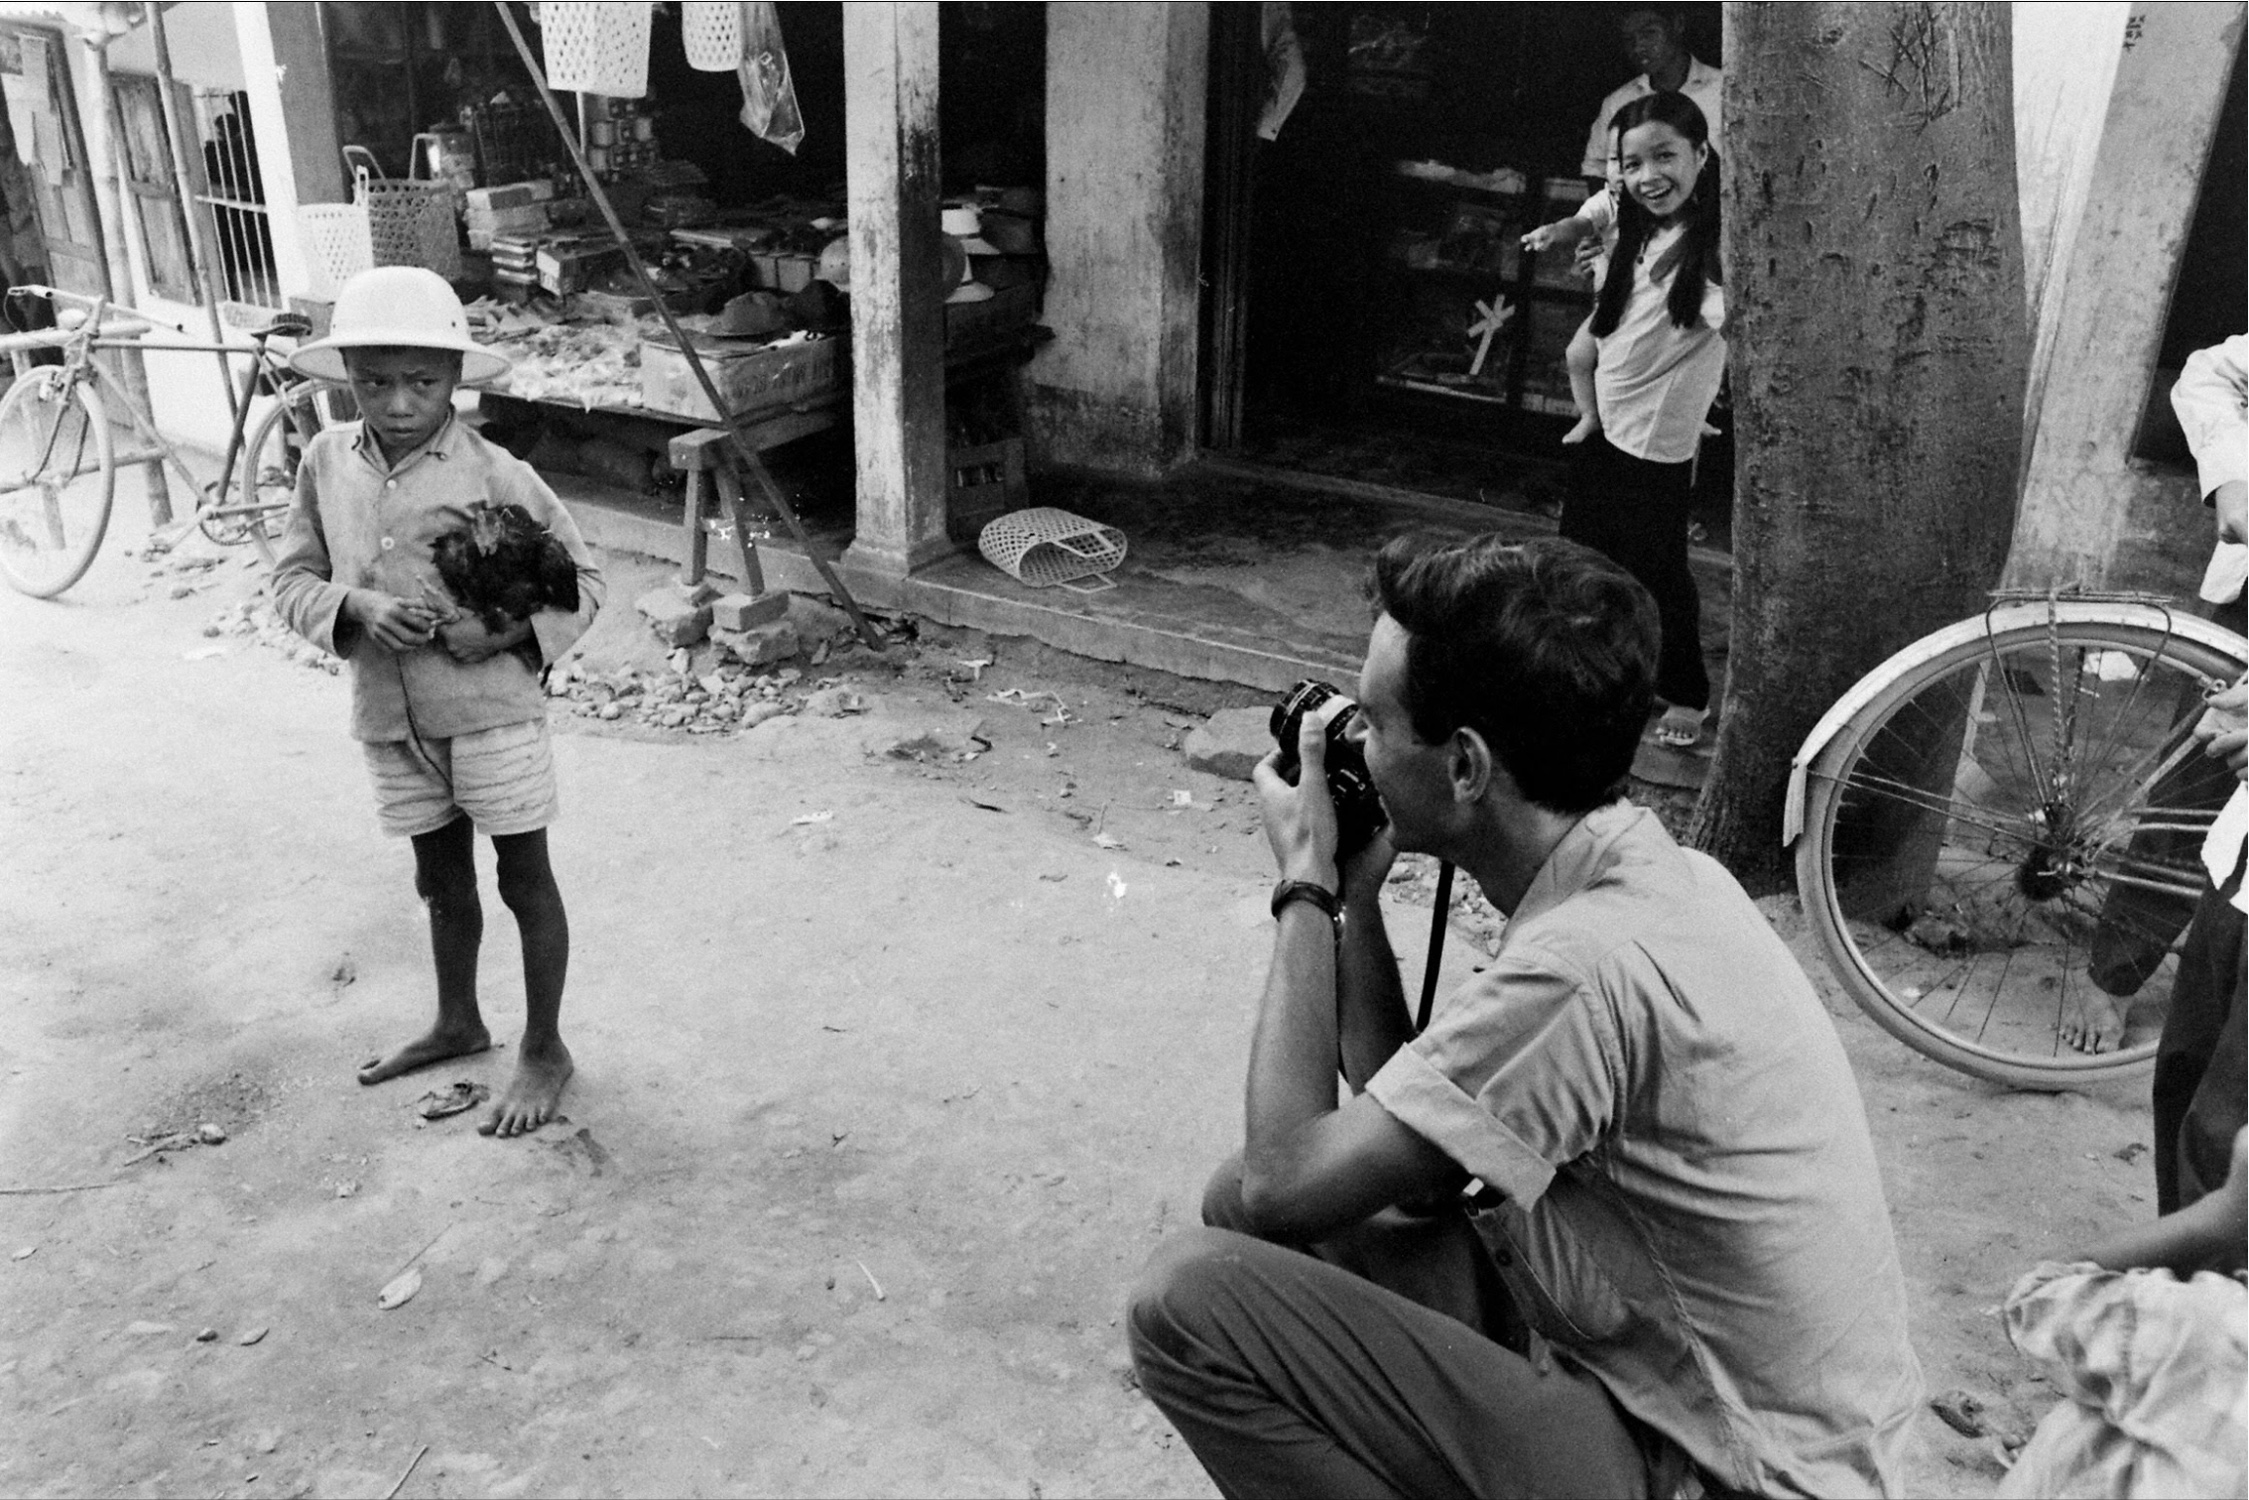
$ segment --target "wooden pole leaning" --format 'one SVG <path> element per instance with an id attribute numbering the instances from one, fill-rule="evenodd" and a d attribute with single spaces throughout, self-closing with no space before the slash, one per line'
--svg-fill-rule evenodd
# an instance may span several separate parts
<path id="1" fill-rule="evenodd" d="M 649 274 L 601 182 L 590 169 L 582 148 L 528 44 L 507 0 L 493 0 L 499 15 L 575 166 L 605 222 L 623 250 L 643 295 L 648 297 L 683 355 L 729 438 L 741 472 L 754 481 L 762 502 L 781 516 L 870 649 L 882 653 L 889 646 L 860 609 L 847 587 L 814 545 L 797 514 L 747 438 L 738 419 L 721 396 L 700 355 Z"/>

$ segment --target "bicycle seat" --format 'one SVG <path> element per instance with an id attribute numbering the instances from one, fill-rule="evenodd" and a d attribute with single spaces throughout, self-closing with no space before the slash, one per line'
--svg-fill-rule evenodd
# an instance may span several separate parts
<path id="1" fill-rule="evenodd" d="M 275 312 L 264 322 L 247 325 L 243 330 L 252 337 L 261 340 L 272 337 L 299 338 L 312 332 L 312 325 L 309 319 L 295 312 Z"/>

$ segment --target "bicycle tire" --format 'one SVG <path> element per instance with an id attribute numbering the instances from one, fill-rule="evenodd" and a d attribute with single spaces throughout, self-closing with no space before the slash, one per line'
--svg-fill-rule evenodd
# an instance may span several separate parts
<path id="1" fill-rule="evenodd" d="M 285 529 L 289 505 L 293 503 L 297 473 L 304 448 L 322 427 L 317 387 L 309 384 L 292 387 L 262 419 L 244 448 L 237 478 L 239 515 L 232 519 L 226 536 L 215 535 L 209 523 L 204 528 L 213 539 L 230 544 L 252 542 L 268 567 L 276 561 L 273 544 Z"/>
<path id="2" fill-rule="evenodd" d="M 90 566 L 105 535 L 114 494 L 115 474 L 113 439 L 103 398 L 90 381 L 69 379 L 63 367 L 36 367 L 16 380 L 0 400 L 0 574 L 18 591 L 36 598 L 53 598 L 78 581 Z M 83 467 L 88 447 L 92 446 L 94 467 Z"/>
<path id="3" fill-rule="evenodd" d="M 2209 680 L 2232 681 L 2249 661 L 2249 642 L 2194 621 L 2192 637 L 2156 606 L 2031 605 L 2004 608 L 1908 647 L 1868 677 L 1883 680 L 1813 760 L 1796 874 L 1804 911 L 1826 958 L 1860 1009 L 1891 1035 L 1936 1062 L 1994 1083 L 2050 1092 L 2148 1073 L 2177 958 L 2178 934 L 2160 930 L 2200 892 L 2199 836 L 2215 808 L 2187 807 L 2166 766 L 2229 783 L 2231 775 L 2184 739 Z M 2116 1050 L 2086 1054 L 2065 1047 L 2059 1032 L 2073 999 L 2095 993 L 2094 964 L 2118 980 L 2117 952 L 2136 949 L 2147 970 L 2120 1008 L 2128 1024 Z M 1997 969 L 1979 1010 L 1976 972 L 1988 957 Z M 2222 801 L 2220 785 L 2192 788 Z"/>

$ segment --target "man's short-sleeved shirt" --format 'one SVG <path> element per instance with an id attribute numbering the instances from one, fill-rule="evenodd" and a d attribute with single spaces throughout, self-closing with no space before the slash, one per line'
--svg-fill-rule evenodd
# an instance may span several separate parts
<path id="1" fill-rule="evenodd" d="M 1581 167 L 1582 175 L 1616 181 L 1617 173 L 1612 159 L 1614 142 L 1609 139 L 1609 125 L 1618 109 L 1630 101 L 1658 91 L 1644 73 L 1605 96 L 1588 137 L 1585 154 Z M 1691 57 L 1688 74 L 1679 91 L 1693 100 L 1703 113 L 1707 125 L 1709 144 L 1714 151 L 1720 150 L 1722 127 L 1720 111 L 1723 70 Z"/>
<path id="2" fill-rule="evenodd" d="M 1443 1001 L 1426 1032 L 1392 1058 L 1367 1086 L 1378 1101 L 1505 1200 L 1475 1217 L 1511 1291 L 1533 1328 L 1723 1484 L 1766 1494 L 1896 1494 L 1922 1379 L 1907 1338 L 1902 1274 L 1861 1101 L 1837 1035 L 1809 980 L 1736 882 L 1704 854 L 1679 848 L 1650 812 L 1621 803 L 1591 812 L 1557 846 L 1511 918 L 1492 966 Z"/>

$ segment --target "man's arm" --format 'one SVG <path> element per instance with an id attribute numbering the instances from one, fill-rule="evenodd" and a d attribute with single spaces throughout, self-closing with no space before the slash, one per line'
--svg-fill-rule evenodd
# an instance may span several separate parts
<path id="1" fill-rule="evenodd" d="M 1282 908 L 1271 967 L 1253 1040 L 1245 1104 L 1243 1205 L 1258 1233 L 1280 1239 L 1314 1239 L 1402 1200 L 1425 1196 L 1459 1175 L 1444 1154 L 1364 1093 L 1337 1107 L 1339 953 L 1333 923 L 1316 907 L 1301 901 Z M 1271 755 L 1255 771 L 1269 834 L 1283 878 L 1338 889 L 1335 816 L 1324 775 L 1325 714 L 1306 716 L 1298 747 L 1301 765 L 1297 786 L 1282 781 Z M 1360 1025 L 1387 1009 L 1403 1020 L 1403 1004 L 1393 961 L 1386 988 L 1370 978 L 1373 963 L 1388 952 L 1373 899 L 1379 879 L 1352 893 L 1365 927 L 1345 961 L 1357 1066 L 1376 1045 L 1377 1029 Z"/>
<path id="2" fill-rule="evenodd" d="M 2219 541 L 2245 541 L 2244 501 L 2249 493 L 2249 362 L 2249 335 L 2235 335 L 2218 345 L 2189 354 L 2170 398 L 2197 465 L 2200 491 L 2215 509 Z"/>
<path id="3" fill-rule="evenodd" d="M 2236 1133 L 2228 1178 L 2222 1186 L 2184 1208 L 2146 1223 L 2133 1224 L 2114 1230 L 2081 1252 L 2064 1258 L 2070 1262 L 2089 1261 L 2115 1271 L 2143 1268 L 2190 1269 L 2198 1267 L 2227 1252 L 2237 1259 L 2243 1255 L 2245 1238 L 2249 1238 L 2249 1129 Z"/>
<path id="4" fill-rule="evenodd" d="M 1343 1074 L 1353 1094 L 1362 1091 L 1366 1083 L 1412 1034 L 1396 957 L 1389 942 L 1379 896 L 1395 854 L 1386 833 L 1379 833 L 1344 866 L 1343 919 L 1336 963 L 1342 1031 L 1341 1061 Z"/>

